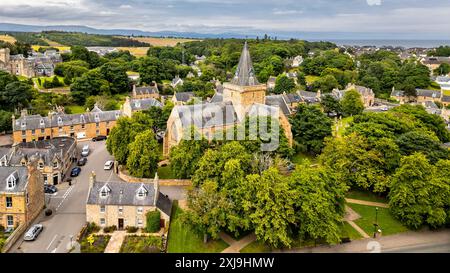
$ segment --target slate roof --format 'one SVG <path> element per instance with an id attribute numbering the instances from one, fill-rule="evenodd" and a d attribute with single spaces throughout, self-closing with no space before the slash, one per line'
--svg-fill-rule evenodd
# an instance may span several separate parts
<path id="1" fill-rule="evenodd" d="M 17 193 L 22 192 L 26 189 L 28 181 L 28 171 L 27 167 L 23 167 L 22 166 L 18 167 L 0 167 L 0 192 Z M 13 189 L 7 189 L 7 179 L 12 173 L 16 178 L 16 187 Z"/>
<path id="2" fill-rule="evenodd" d="M 235 74 L 231 82 L 233 84 L 241 86 L 249 86 L 258 85 L 260 84 L 257 79 L 255 73 L 252 62 L 247 42 L 245 42 Z"/>
<path id="3" fill-rule="evenodd" d="M 438 65 L 444 63 L 450 64 L 450 57 L 428 57 L 423 60 L 423 64 L 434 65 Z"/>
<path id="4" fill-rule="evenodd" d="M 139 183 L 117 182 L 94 182 L 88 196 L 87 204 L 104 205 L 133 206 L 155 206 L 154 200 L 155 198 L 155 191 L 153 183 Z M 158 199 L 156 206 L 162 211 L 170 216 L 170 214 L 172 203 L 169 198 L 159 192 Z M 108 195 L 104 198 L 100 196 L 100 191 L 106 185 L 110 190 Z M 142 187 L 147 191 L 147 195 L 141 198 L 137 196 L 138 190 Z"/>
<path id="5" fill-rule="evenodd" d="M 146 110 L 154 106 L 157 107 L 162 107 L 162 103 L 157 100 L 153 98 L 149 98 L 145 99 L 130 99 L 130 103 L 132 111 Z"/>
<path id="6" fill-rule="evenodd" d="M 442 95 L 441 101 L 444 102 L 450 102 L 450 96 L 448 96 L 444 95 L 443 97 Z"/>
<path id="7" fill-rule="evenodd" d="M 150 86 L 136 87 L 134 88 L 134 92 L 136 92 L 136 95 L 141 95 L 154 94 L 158 94 L 159 92 L 157 85 L 153 85 L 155 86 Z"/>
<path id="8" fill-rule="evenodd" d="M 217 91 L 211 99 L 210 102 L 213 103 L 223 102 L 223 94 L 221 93 L 217 93 Z"/>
<path id="9" fill-rule="evenodd" d="M 416 89 L 417 92 L 417 96 L 421 96 L 433 98 L 440 98 L 441 96 L 441 91 L 437 90 L 432 90 L 420 89 Z"/>
<path id="10" fill-rule="evenodd" d="M 297 103 L 302 102 L 301 96 L 296 93 L 286 93 L 288 94 L 284 94 L 283 97 L 288 104 Z"/>
<path id="11" fill-rule="evenodd" d="M 291 114 L 291 112 L 283 96 L 284 95 L 273 95 L 271 96 L 267 96 L 265 97 L 265 101 L 266 105 L 273 106 L 278 106 L 286 116 L 287 116 Z"/>
<path id="12" fill-rule="evenodd" d="M 192 98 L 194 97 L 194 93 L 192 92 L 176 92 L 175 95 L 177 101 L 186 102 L 187 102 Z"/>
<path id="13" fill-rule="evenodd" d="M 183 128 L 188 128 L 193 125 L 198 128 L 208 128 L 216 126 L 230 125 L 238 121 L 237 115 L 233 106 L 231 102 L 224 102 L 220 103 L 205 103 L 192 105 L 174 106 L 177 112 L 180 120 L 182 124 Z"/>
<path id="14" fill-rule="evenodd" d="M 404 91 L 402 90 L 394 90 L 391 92 L 391 96 L 398 97 L 403 97 L 404 95 Z"/>
<path id="15" fill-rule="evenodd" d="M 113 121 L 117 120 L 121 116 L 122 112 L 118 110 L 110 111 L 99 111 L 96 109 L 92 111 L 87 113 L 79 114 L 66 114 L 61 112 L 52 114 L 51 116 L 30 115 L 26 115 L 16 119 L 13 125 L 13 131 L 24 130 L 29 130 L 55 127 L 66 126 L 98 122 Z"/>

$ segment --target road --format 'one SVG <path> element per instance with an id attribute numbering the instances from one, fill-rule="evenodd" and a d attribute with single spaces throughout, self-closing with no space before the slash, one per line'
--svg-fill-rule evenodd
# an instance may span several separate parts
<path id="1" fill-rule="evenodd" d="M 371 239 L 373 238 L 351 241 L 353 242 L 332 246 L 324 246 L 278 251 L 277 252 L 311 253 L 450 253 L 450 230 L 448 229 L 437 231 L 432 231 L 424 230 L 415 232 L 411 231 L 394 235 L 384 236 L 378 239 Z"/>
<path id="2" fill-rule="evenodd" d="M 74 179 L 70 187 L 67 182 L 65 182 L 57 186 L 59 190 L 56 195 L 46 195 L 46 205 L 53 210 L 53 215 L 49 217 L 44 216 L 44 213 L 34 221 L 34 224 L 41 223 L 44 227 L 43 231 L 34 242 L 24 242 L 22 239 L 18 240 L 9 252 L 42 253 L 63 253 L 67 252 L 67 246 L 70 242 L 71 237 L 75 238 L 83 226 L 86 222 L 86 216 L 85 207 L 89 186 L 89 177 L 91 172 L 95 171 L 97 181 L 107 182 L 122 181 L 113 171 L 107 171 L 103 170 L 104 163 L 109 160 L 113 160 L 113 156 L 107 152 L 105 142 L 101 142 L 82 142 L 78 143 L 78 151 L 81 151 L 82 146 L 88 144 L 91 151 L 86 165 L 81 167 L 82 170 L 79 176 Z M 170 199 L 184 199 L 186 195 L 184 187 L 172 186 L 161 186 L 160 191 L 164 194 L 168 195 Z M 69 177 L 70 173 L 65 176 Z"/>

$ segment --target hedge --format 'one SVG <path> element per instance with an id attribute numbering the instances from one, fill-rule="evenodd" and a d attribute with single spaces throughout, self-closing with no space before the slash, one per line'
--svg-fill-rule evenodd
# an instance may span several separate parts
<path id="1" fill-rule="evenodd" d="M 150 233 L 154 233 L 159 231 L 160 229 L 160 213 L 157 209 L 156 211 L 151 211 L 147 212 L 146 217 L 146 231 Z"/>

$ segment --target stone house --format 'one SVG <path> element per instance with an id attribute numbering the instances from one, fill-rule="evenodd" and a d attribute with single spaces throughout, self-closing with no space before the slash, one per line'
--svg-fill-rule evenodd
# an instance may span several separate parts
<path id="1" fill-rule="evenodd" d="M 4 166 L 0 167 L 0 225 L 6 228 L 16 228 L 19 226 L 24 225 L 28 226 L 39 214 L 44 207 L 45 203 L 45 198 L 42 174 L 38 171 L 36 162 L 31 162 L 26 166 L 15 167 L 11 166 Z"/>
<path id="2" fill-rule="evenodd" d="M 441 91 L 439 90 L 432 90 L 420 89 L 416 89 L 417 93 L 417 97 L 416 99 L 418 103 L 420 103 L 428 101 L 441 101 Z"/>
<path id="3" fill-rule="evenodd" d="M 187 104 L 190 100 L 194 98 L 194 96 L 195 96 L 193 92 L 174 92 L 174 94 L 172 97 L 172 101 L 174 104 L 175 105 L 183 105 Z"/>
<path id="4" fill-rule="evenodd" d="M 118 118 L 122 117 L 122 111 L 117 110 L 109 111 L 103 111 L 96 106 L 91 111 L 81 114 L 65 114 L 63 109 L 59 108 L 56 112 L 49 112 L 48 116 L 34 115 L 28 115 L 27 110 L 23 110 L 20 117 L 16 119 L 12 117 L 13 135 L 13 139 L 14 143 L 25 142 L 29 142 L 38 140 L 51 139 L 55 137 L 69 136 L 79 139 L 87 139 L 102 135 L 107 136 L 115 125 Z"/>
<path id="5" fill-rule="evenodd" d="M 270 76 L 267 82 L 267 89 L 270 91 L 274 89 L 276 84 L 276 77 L 272 76 Z"/>
<path id="6" fill-rule="evenodd" d="M 160 96 L 157 84 L 154 81 L 153 85 L 148 86 L 136 87 L 136 85 L 133 85 L 132 96 L 133 99 L 146 99 L 151 98 L 156 99 L 160 98 Z"/>
<path id="7" fill-rule="evenodd" d="M 172 205 L 172 201 L 166 196 L 159 191 L 159 180 L 156 173 L 153 183 L 110 182 L 102 182 L 96 181 L 95 172 L 90 175 L 89 187 L 89 191 L 86 204 L 86 221 L 95 223 L 101 227 L 111 226 L 116 225 L 120 231 L 128 226 L 132 227 L 145 228 L 146 224 L 146 212 L 159 210 L 161 215 L 160 224 L 160 228 L 168 228 L 171 214 Z"/>
<path id="8" fill-rule="evenodd" d="M 137 99 L 131 99 L 128 97 L 126 97 L 126 100 L 122 108 L 123 114 L 126 116 L 131 117 L 133 113 L 150 109 L 152 107 L 159 107 L 161 108 L 163 106 L 162 103 L 157 100 L 153 98 Z"/>
<path id="9" fill-rule="evenodd" d="M 183 85 L 184 81 L 178 76 L 177 76 L 171 81 L 170 85 L 171 87 L 176 88 L 178 86 L 179 86 Z"/>
<path id="10" fill-rule="evenodd" d="M 53 50 L 49 50 L 44 53 L 39 53 L 33 52 L 32 55 L 26 58 L 22 54 L 14 55 L 10 55 L 10 48 L 4 48 L 0 50 L 0 69 L 8 72 L 11 74 L 18 76 L 24 76 L 29 78 L 33 77 L 42 76 L 53 76 L 56 64 L 62 62 L 62 58 L 60 54 Z"/>
<path id="11" fill-rule="evenodd" d="M 62 182 L 66 174 L 70 169 L 72 163 L 77 157 L 77 143 L 76 139 L 69 137 L 58 137 L 48 140 L 43 140 L 25 143 L 18 143 L 14 145 L 0 147 L 0 166 L 13 166 L 17 167 L 21 166 L 25 166 L 29 164 L 33 161 L 36 161 L 38 170 L 43 174 L 43 178 L 44 184 L 51 184 L 56 185 Z"/>

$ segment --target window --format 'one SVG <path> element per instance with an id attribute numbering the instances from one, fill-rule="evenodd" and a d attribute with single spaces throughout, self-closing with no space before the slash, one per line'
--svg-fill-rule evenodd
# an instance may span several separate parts
<path id="1" fill-rule="evenodd" d="M 45 133 L 45 129 L 40 129 L 41 134 L 44 134 Z"/>
<path id="2" fill-rule="evenodd" d="M 143 220 L 142 219 L 138 219 L 137 221 L 137 225 L 140 227 L 144 226 L 143 225 Z"/>
<path id="3" fill-rule="evenodd" d="M 101 133 L 100 132 L 99 130 L 96 130 L 96 134 L 97 136 Z"/>
<path id="4" fill-rule="evenodd" d="M 72 131 L 74 130 L 74 126 L 72 124 L 70 127 L 71 132 Z"/>
<path id="5" fill-rule="evenodd" d="M 8 208 L 12 208 L 13 204 L 12 201 L 12 197 L 6 197 L 6 207 Z"/>
<path id="6" fill-rule="evenodd" d="M 121 214 L 123 213 L 123 207 L 118 207 L 118 211 L 120 215 Z"/>
<path id="7" fill-rule="evenodd" d="M 106 206 L 102 205 L 100 207 L 100 211 L 101 213 L 105 213 L 106 208 L 104 207 Z"/>
<path id="8" fill-rule="evenodd" d="M 143 212 L 143 207 L 138 207 L 137 209 L 137 213 L 140 214 L 144 213 Z"/>
<path id="9" fill-rule="evenodd" d="M 58 167 L 58 162 L 56 161 L 53 162 L 53 167 L 56 168 Z"/>
<path id="10" fill-rule="evenodd" d="M 12 215 L 8 215 L 7 218 L 7 226 L 9 227 L 13 227 L 14 225 L 14 220 Z"/>
<path id="11" fill-rule="evenodd" d="M 44 184 L 48 184 L 48 179 L 47 175 L 45 175 L 43 176 L 44 180 Z"/>
<path id="12" fill-rule="evenodd" d="M 14 189 L 16 185 L 16 178 L 15 176 L 16 172 L 12 174 L 7 178 L 7 189 Z"/>
<path id="13" fill-rule="evenodd" d="M 106 223 L 105 218 L 100 218 L 100 225 L 104 226 Z"/>
<path id="14" fill-rule="evenodd" d="M 43 162 L 39 162 L 38 167 L 39 169 L 43 169 L 44 167 L 44 163 Z"/>
<path id="15" fill-rule="evenodd" d="M 109 126 L 109 123 L 111 122 L 107 121 L 106 124 L 106 126 Z"/>
<path id="16" fill-rule="evenodd" d="M 26 203 L 28 206 L 29 200 L 29 195 L 27 191 L 26 196 Z"/>
<path id="17" fill-rule="evenodd" d="M 35 129 L 32 129 L 31 131 L 32 135 L 35 135 Z"/>
<path id="18" fill-rule="evenodd" d="M 99 123 L 97 121 L 96 126 L 98 129 L 99 127 Z"/>
<path id="19" fill-rule="evenodd" d="M 22 130 L 22 136 L 26 136 L 26 131 L 24 130 Z"/>
<path id="20" fill-rule="evenodd" d="M 85 124 L 82 124 L 81 127 L 83 129 L 85 129 Z"/>

